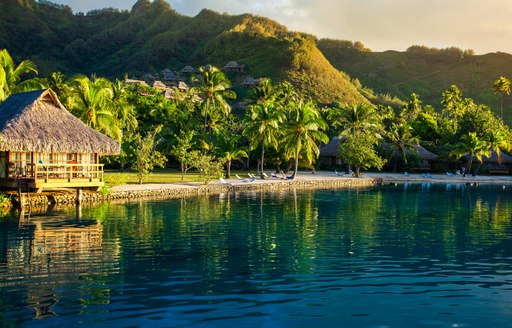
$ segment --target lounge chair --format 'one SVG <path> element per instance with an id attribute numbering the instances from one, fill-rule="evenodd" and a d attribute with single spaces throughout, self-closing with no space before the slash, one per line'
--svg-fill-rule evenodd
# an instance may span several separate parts
<path id="1" fill-rule="evenodd" d="M 446 175 L 450 177 L 454 177 L 455 175 L 455 174 L 450 172 L 446 172 Z"/>
<path id="2" fill-rule="evenodd" d="M 269 176 L 264 172 L 262 172 L 263 177 L 265 178 L 269 178 Z"/>
<path id="3" fill-rule="evenodd" d="M 345 174 L 346 173 L 341 173 L 336 171 L 338 170 L 335 170 L 335 174 L 338 176 L 344 176 Z"/>
<path id="4" fill-rule="evenodd" d="M 228 182 L 223 178 L 219 178 L 219 180 L 220 180 L 222 184 L 227 185 L 235 186 L 234 185 L 234 183 L 232 182 Z"/>
<path id="5" fill-rule="evenodd" d="M 247 183 L 251 183 L 255 181 L 256 181 L 256 177 L 251 178 L 253 179 L 243 179 L 242 182 Z"/>
<path id="6" fill-rule="evenodd" d="M 238 180 L 243 180 L 243 178 L 242 178 L 237 174 L 234 175 L 236 176 Z"/>
<path id="7" fill-rule="evenodd" d="M 428 178 L 433 179 L 433 176 L 429 173 L 427 173 L 426 176 Z"/>
<path id="8" fill-rule="evenodd" d="M 279 178 L 275 173 L 271 173 L 271 177 L 274 178 Z"/>
<path id="9" fill-rule="evenodd" d="M 249 178 L 255 178 L 255 175 L 251 174 L 253 173 L 248 173 Z"/>
<path id="10" fill-rule="evenodd" d="M 409 173 L 405 171 L 404 174 L 407 178 L 408 177 L 411 175 Z"/>

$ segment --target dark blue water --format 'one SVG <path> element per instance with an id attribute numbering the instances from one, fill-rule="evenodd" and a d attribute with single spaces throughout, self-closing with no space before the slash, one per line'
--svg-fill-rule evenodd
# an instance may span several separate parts
<path id="1" fill-rule="evenodd" d="M 417 184 L 379 187 L 357 190 L 256 193 L 245 193 L 177 200 L 135 202 L 121 205 L 108 204 L 83 210 L 80 215 L 73 209 L 32 216 L 29 222 L 20 222 L 15 218 L 0 219 L 0 327 L 71 327 L 75 326 L 122 327 L 335 327 L 512 327 L 512 188 L 476 186 Z"/>

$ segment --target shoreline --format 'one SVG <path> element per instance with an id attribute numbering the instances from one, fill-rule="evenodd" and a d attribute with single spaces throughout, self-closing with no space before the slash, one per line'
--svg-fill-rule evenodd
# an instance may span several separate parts
<path id="1" fill-rule="evenodd" d="M 129 184 L 114 186 L 109 194 L 102 194 L 98 192 L 83 191 L 81 205 L 93 205 L 104 202 L 146 199 L 158 199 L 192 197 L 208 195 L 215 195 L 231 192 L 274 191 L 318 189 L 331 189 L 364 188 L 379 185 L 402 183 L 427 183 L 476 185 L 481 184 L 506 186 L 512 184 L 512 176 L 491 176 L 463 177 L 459 175 L 453 176 L 434 174 L 430 178 L 417 174 L 406 175 L 398 173 L 365 173 L 361 178 L 338 176 L 332 172 L 319 171 L 313 174 L 300 171 L 295 180 L 285 180 L 276 178 L 258 179 L 253 182 L 243 182 L 237 179 L 227 179 L 227 184 L 222 183 L 219 179 L 206 184 L 198 182 L 182 183 L 163 183 Z M 71 205 L 76 205 L 76 192 L 68 191 L 52 191 L 39 194 L 31 193 L 29 198 L 31 206 L 41 206 L 54 204 Z M 17 192 L 13 197 L 14 202 L 19 202 Z"/>

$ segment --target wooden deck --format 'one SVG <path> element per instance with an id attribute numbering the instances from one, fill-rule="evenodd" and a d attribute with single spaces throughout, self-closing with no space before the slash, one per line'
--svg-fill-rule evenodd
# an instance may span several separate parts
<path id="1" fill-rule="evenodd" d="M 69 188 L 79 188 L 98 189 L 104 186 L 104 178 L 103 164 L 80 164 L 76 163 L 64 164 L 28 164 L 26 171 L 21 174 L 17 174 L 14 172 L 9 172 L 8 177 L 0 181 L 0 186 L 16 189 L 21 185 L 35 191 L 39 192 L 50 189 Z"/>

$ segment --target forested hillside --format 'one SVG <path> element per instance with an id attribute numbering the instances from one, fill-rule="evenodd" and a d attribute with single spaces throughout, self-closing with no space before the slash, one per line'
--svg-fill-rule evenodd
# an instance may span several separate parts
<path id="1" fill-rule="evenodd" d="M 500 109 L 500 96 L 494 93 L 493 84 L 501 75 L 512 79 L 512 55 L 505 53 L 492 53 L 484 55 L 475 55 L 469 50 L 463 51 L 457 48 L 439 49 L 428 48 L 423 46 L 412 46 L 405 52 L 390 51 L 382 52 L 371 52 L 360 44 L 346 41 L 322 39 L 316 44 L 326 57 L 336 68 L 341 69 L 352 77 L 359 79 L 362 84 L 378 93 L 390 94 L 406 100 L 412 92 L 418 94 L 424 103 L 440 108 L 440 97 L 443 91 L 447 90 L 453 84 L 457 85 L 465 96 L 473 99 L 477 102 L 490 106 L 497 114 Z M 504 96 L 504 115 L 507 122 L 512 122 L 512 98 Z"/>
<path id="2" fill-rule="evenodd" d="M 367 101 L 352 84 L 347 76 L 341 73 L 330 64 L 316 46 L 316 40 L 313 36 L 288 31 L 285 27 L 269 19 L 248 14 L 235 16 L 221 14 L 205 9 L 193 18 L 176 13 L 169 4 L 162 0 L 151 1 L 139 0 L 130 12 L 107 9 L 98 10 L 84 14 L 74 14 L 69 7 L 42 1 L 37 3 L 33 0 L 0 0 L 0 48 L 7 48 L 16 60 L 27 58 L 38 64 L 41 75 L 45 76 L 54 71 L 61 71 L 66 74 L 82 73 L 108 77 L 139 76 L 147 72 L 154 73 L 166 68 L 177 71 L 188 65 L 196 67 L 207 64 L 220 67 L 233 60 L 245 66 L 245 76 L 268 77 L 277 81 L 287 79 L 293 81 L 298 89 L 313 97 L 321 103 Z M 232 76 L 235 83 L 244 76 Z"/>

